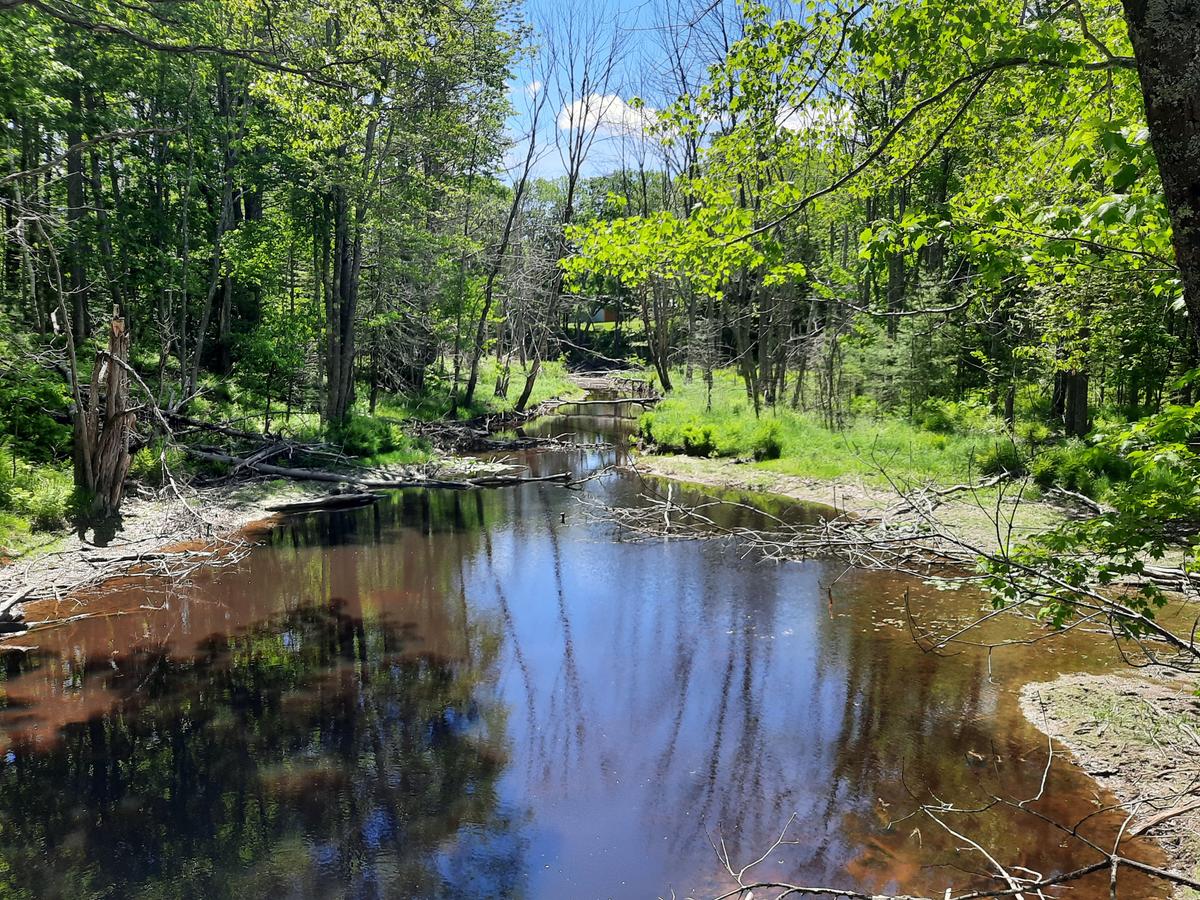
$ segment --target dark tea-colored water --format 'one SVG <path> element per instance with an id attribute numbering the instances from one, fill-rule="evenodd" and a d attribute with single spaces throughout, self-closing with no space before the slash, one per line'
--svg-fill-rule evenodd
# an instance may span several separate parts
<path id="1" fill-rule="evenodd" d="M 732 885 L 715 848 L 725 847 L 738 867 L 761 855 L 789 822 L 788 838 L 753 871 L 757 877 L 876 891 L 942 892 L 947 885 L 996 887 L 987 859 L 926 816 L 904 817 L 933 798 L 964 807 L 1037 796 L 1047 761 L 1047 743 L 1016 707 L 1019 687 L 1065 668 L 1104 667 L 1103 645 L 1087 637 L 996 652 L 990 677 L 983 652 L 925 653 L 914 643 L 902 610 L 905 590 L 924 625 L 964 620 L 981 610 L 978 596 L 938 591 L 896 576 L 844 570 L 838 563 L 766 564 L 723 542 L 637 540 L 595 517 L 585 499 L 629 506 L 658 486 L 615 473 L 573 492 L 551 484 L 479 492 L 405 491 L 367 509 L 303 517 L 279 525 L 245 561 L 178 586 L 143 580 L 107 587 L 88 609 L 120 612 L 40 633 L 38 652 L 9 655 L 0 730 L 0 897 L 513 897 L 552 898 L 714 896 Z M 1057 756 L 1035 814 L 1000 804 L 977 814 L 945 813 L 944 822 L 1006 862 L 1048 875 L 1092 862 L 1096 853 L 1045 820 L 1075 823 L 1110 800 L 1063 755 Z M 512 454 L 539 473 L 596 471 L 619 450 Z M 539 424 L 538 433 L 624 440 L 619 421 L 588 414 Z M 1090 839 L 1112 841 L 1121 817 L 1100 811 L 1083 828 Z M 1123 875 L 1121 897 L 1166 896 L 1155 883 Z M 1107 897 L 1107 877 L 1071 888 L 1071 897 Z M 1160 862 L 1154 848 L 1132 841 L 1126 851 Z"/>

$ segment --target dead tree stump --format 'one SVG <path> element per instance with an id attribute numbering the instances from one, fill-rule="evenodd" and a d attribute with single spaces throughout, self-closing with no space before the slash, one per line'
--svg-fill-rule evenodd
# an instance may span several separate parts
<path id="1" fill-rule="evenodd" d="M 130 338 L 118 308 L 114 308 L 107 349 L 97 353 L 84 409 L 75 409 L 75 462 L 76 484 L 90 495 L 92 513 L 102 516 L 113 515 L 119 508 L 131 462 L 130 439 L 137 415 L 129 409 L 129 394 L 127 366 Z"/>

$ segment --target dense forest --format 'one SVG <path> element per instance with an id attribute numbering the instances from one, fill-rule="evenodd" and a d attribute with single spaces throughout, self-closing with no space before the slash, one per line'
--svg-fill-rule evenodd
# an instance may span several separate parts
<path id="1" fill-rule="evenodd" d="M 404 421 L 525 408 L 563 388 L 566 368 L 641 368 L 673 401 L 642 423 L 646 442 L 698 455 L 786 457 L 802 442 L 864 426 L 930 448 L 929 476 L 955 476 L 969 463 L 986 474 L 1035 472 L 1039 483 L 1103 499 L 1117 510 L 1108 549 L 1142 551 L 1174 538 L 1195 504 L 1193 374 L 1200 363 L 1200 241 L 1194 53 L 1200 17 L 1186 1 L 1069 2 L 709 3 L 672 0 L 636 31 L 601 3 L 529 11 L 503 0 L 312 4 L 302 0 L 142 4 L 7 0 L 0 9 L 2 255 L 4 494 L 12 533 L 117 509 L 129 474 L 152 483 L 179 454 L 173 424 L 197 421 L 328 437 L 356 456 L 418 458 L 423 451 Z"/>

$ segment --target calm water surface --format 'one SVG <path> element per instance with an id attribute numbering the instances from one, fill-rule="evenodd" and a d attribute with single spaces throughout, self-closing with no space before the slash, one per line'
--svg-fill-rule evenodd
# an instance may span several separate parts
<path id="1" fill-rule="evenodd" d="M 1101 645 L 1082 637 L 1034 652 L 1018 647 L 996 653 L 991 679 L 982 653 L 925 654 L 913 643 L 901 611 L 906 588 L 923 622 L 950 623 L 979 612 L 980 599 L 831 563 L 768 565 L 720 542 L 637 542 L 588 516 L 579 494 L 552 485 L 507 490 L 397 493 L 374 508 L 297 518 L 272 531 L 244 562 L 181 587 L 145 581 L 107 588 L 92 608 L 123 612 L 38 634 L 38 652 L 8 654 L 0 739 L 0 897 L 547 897 L 710 897 L 730 886 L 712 845 L 722 839 L 739 865 L 759 856 L 794 815 L 787 842 L 756 870 L 760 877 L 872 890 L 941 891 L 949 884 L 989 886 L 986 861 L 925 817 L 891 824 L 934 796 L 963 806 L 1036 795 L 1047 759 L 1046 740 L 1025 722 L 1015 704 L 1020 685 L 1058 670 L 1109 665 Z M 1092 851 L 1028 813 L 998 807 L 977 815 L 948 815 L 947 822 L 1009 860 L 1046 874 L 1090 863 Z M 1108 801 L 1091 781 L 1060 755 L 1038 813 L 1073 823 Z M 536 472 L 589 471 L 614 459 L 615 450 L 520 455 Z M 613 420 L 591 415 L 554 419 L 534 429 L 586 441 L 620 432 Z M 587 497 L 630 505 L 650 487 L 629 474 L 588 483 Z M 1168 896 L 1156 883 L 1126 875 L 1121 897 Z M 1120 819 L 1099 812 L 1083 831 L 1111 841 Z M 1102 879 L 1069 890 L 1073 898 L 1108 896 Z M 1128 850 L 1160 863 L 1155 849 L 1135 842 Z"/>

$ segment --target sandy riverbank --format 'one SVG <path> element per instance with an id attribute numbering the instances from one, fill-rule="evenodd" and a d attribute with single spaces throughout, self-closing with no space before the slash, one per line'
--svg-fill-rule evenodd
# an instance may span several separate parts
<path id="1" fill-rule="evenodd" d="M 1021 694 L 1022 710 L 1030 721 L 1070 751 L 1077 764 L 1132 812 L 1129 834 L 1147 834 L 1162 846 L 1176 871 L 1191 878 L 1200 877 L 1200 697 L 1196 696 L 1198 680 L 1161 670 L 1136 672 L 1105 675 L 1065 675 L 1050 683 L 1026 685 Z M 1182 887 L 1176 896 L 1193 900 L 1200 895 Z"/>

